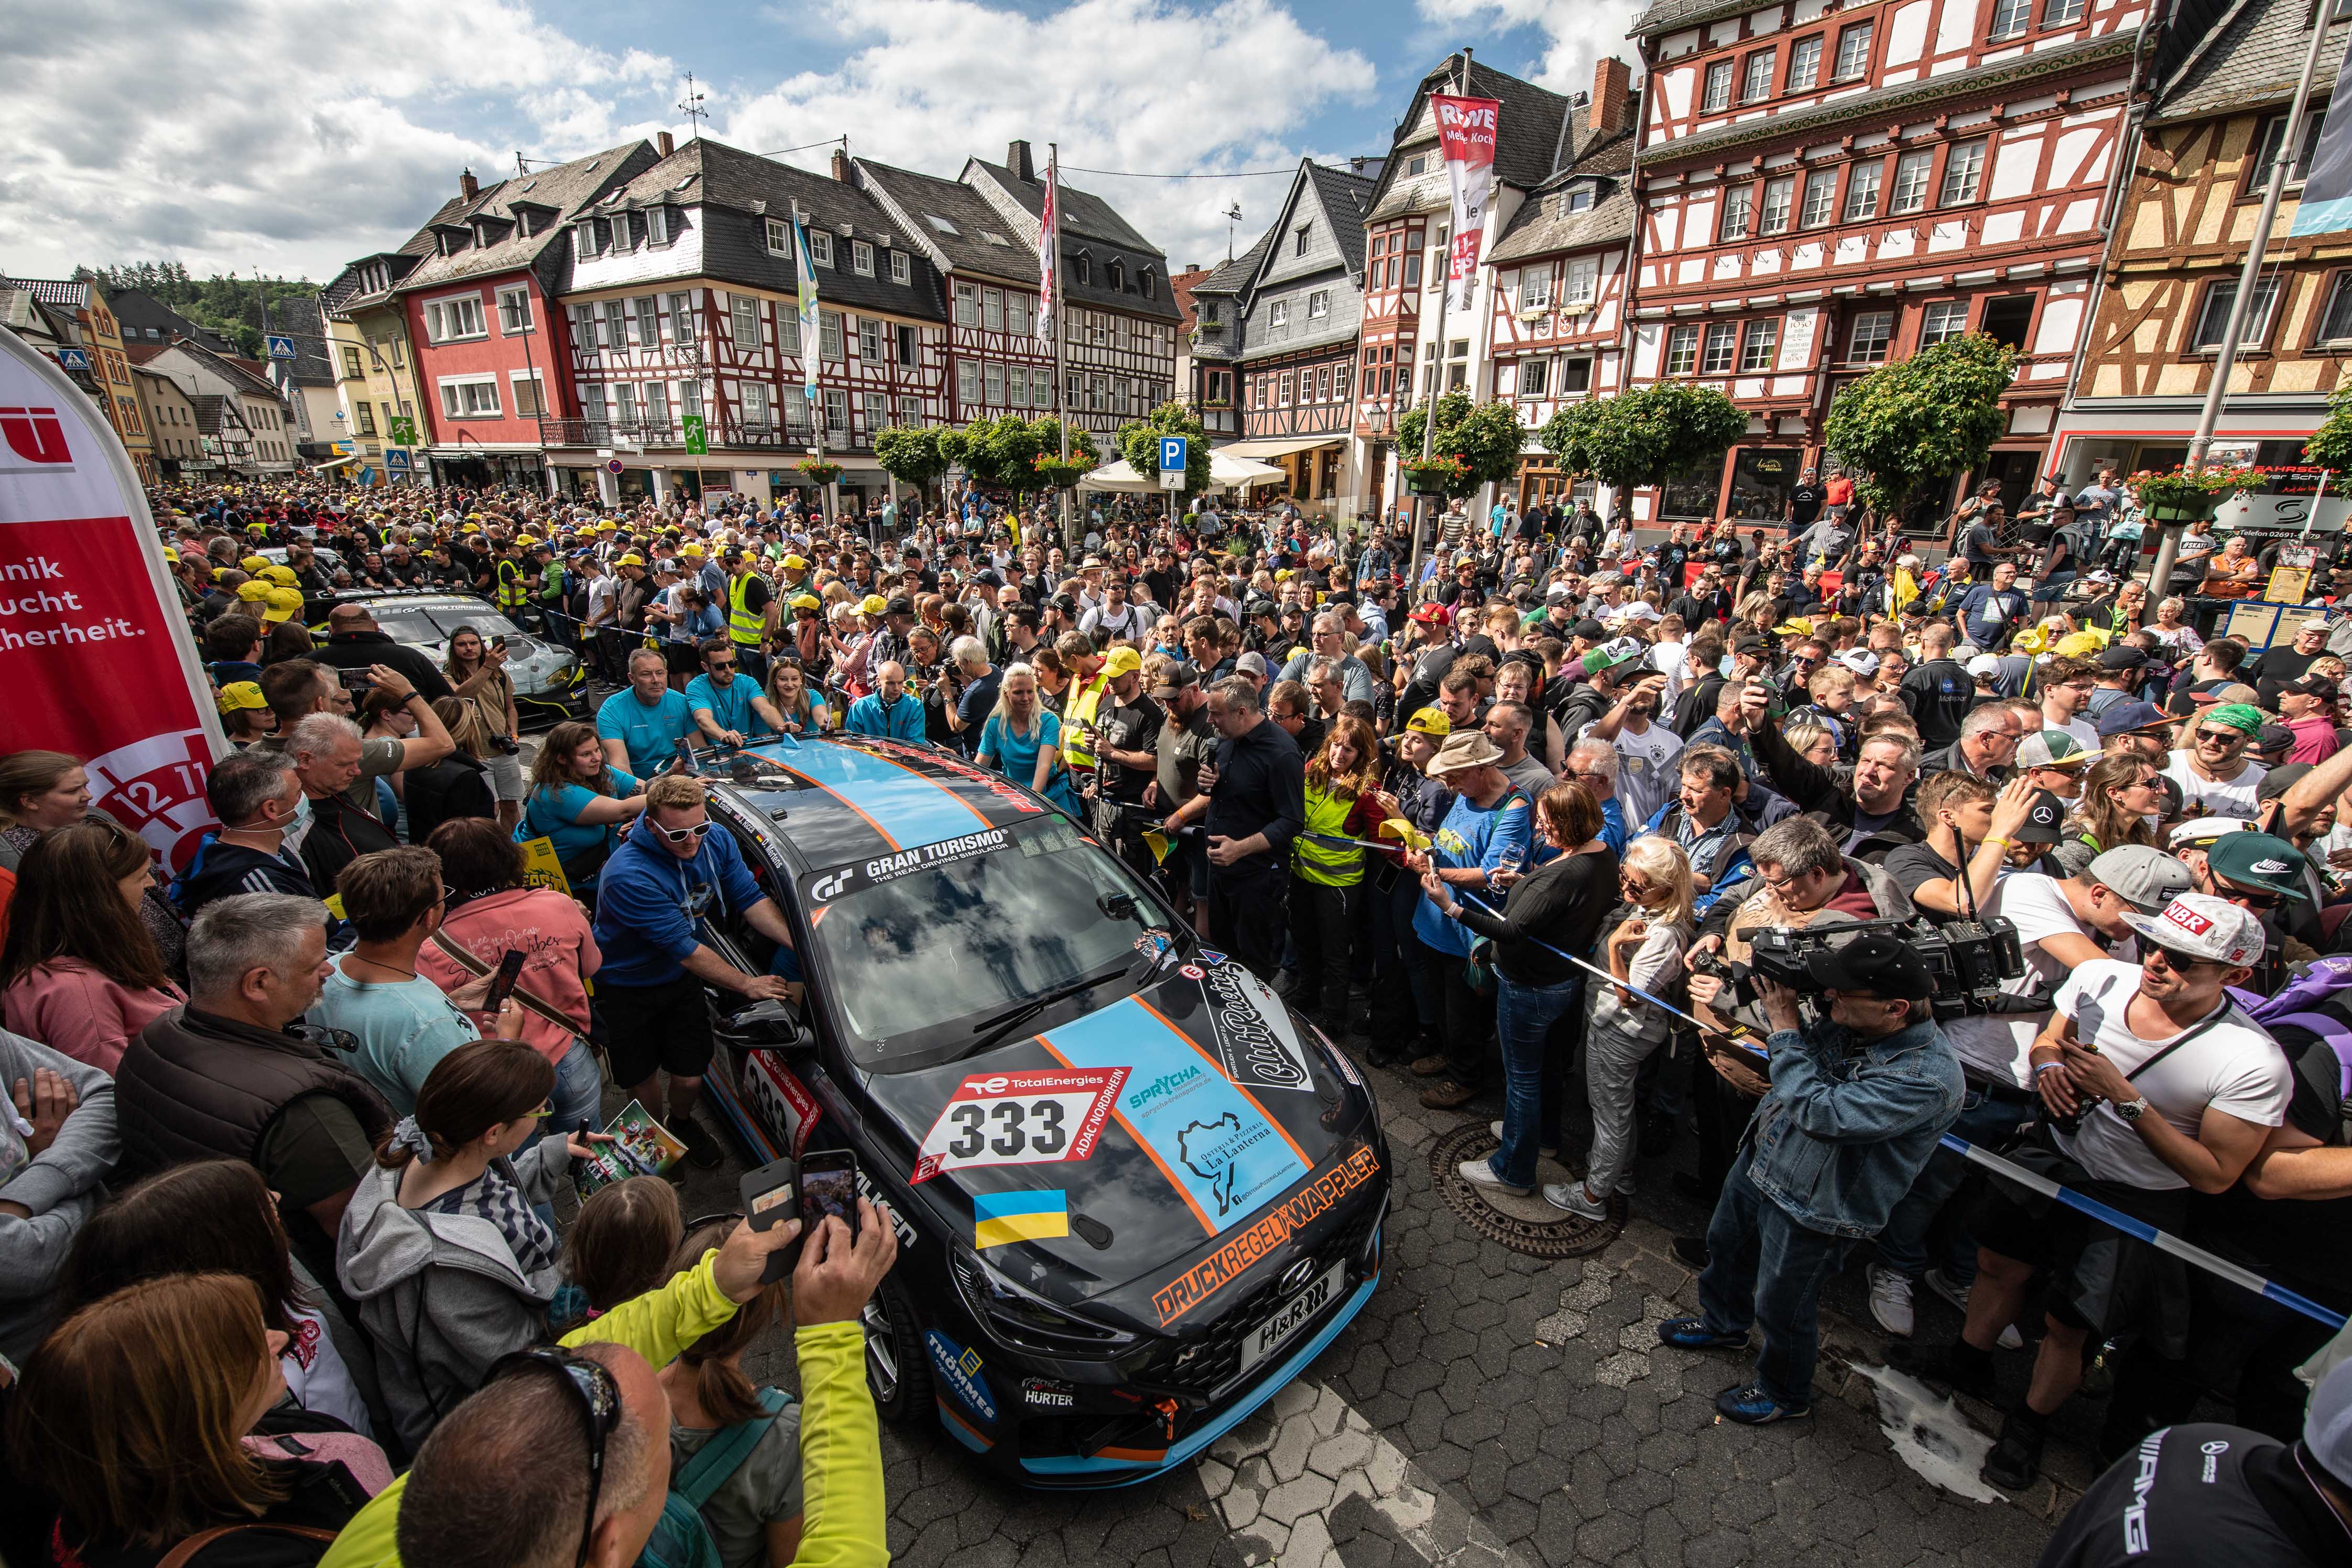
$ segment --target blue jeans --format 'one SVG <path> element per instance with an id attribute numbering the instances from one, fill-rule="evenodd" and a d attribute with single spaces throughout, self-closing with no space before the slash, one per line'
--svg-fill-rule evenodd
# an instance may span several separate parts
<path id="1" fill-rule="evenodd" d="M 568 1131 L 582 1128 L 602 1130 L 602 1080 L 599 1064 L 585 1039 L 576 1037 L 556 1065 L 556 1082 L 551 1097 L 555 1110 L 546 1125 L 551 1131 Z"/>
<path id="2" fill-rule="evenodd" d="M 1709 1264 L 1697 1280 L 1704 1321 L 1711 1333 L 1740 1334 L 1753 1325 L 1763 1331 L 1755 1380 L 1770 1397 L 1784 1405 L 1809 1406 L 1818 1347 L 1817 1301 L 1825 1281 L 1837 1270 L 1847 1239 L 1804 1228 L 1763 1194 L 1749 1177 L 1750 1151 L 1743 1147 L 1727 1177 L 1707 1228 Z"/>
<path id="3" fill-rule="evenodd" d="M 1488 1163 L 1497 1178 L 1515 1186 L 1530 1187 L 1536 1179 L 1540 1139 L 1538 1128 L 1546 1046 L 1553 1024 L 1574 1005 L 1584 989 L 1582 974 L 1549 986 L 1519 985 L 1497 974 L 1496 1026 L 1506 1081 L 1503 1144 Z"/>
<path id="4" fill-rule="evenodd" d="M 1896 1205 L 1875 1241 L 1880 1264 L 1916 1280 L 1930 1267 L 1927 1240 L 1935 1219 L 1961 1184 L 1969 1167 L 1965 1157 L 1940 1146 L 1934 1151 L 1906 1194 Z M 1968 1089 L 1958 1119 L 1950 1130 L 1953 1135 L 1994 1152 L 2005 1152 L 2020 1143 L 2021 1131 L 2034 1121 L 2030 1103 L 1994 1098 L 1972 1084 Z M 1956 1284 L 1965 1287 L 1976 1277 L 1974 1245 L 1956 1245 L 1945 1267 Z"/>

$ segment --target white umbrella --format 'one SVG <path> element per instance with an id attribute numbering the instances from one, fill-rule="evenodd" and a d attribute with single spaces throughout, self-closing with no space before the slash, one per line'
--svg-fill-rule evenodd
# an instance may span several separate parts
<path id="1" fill-rule="evenodd" d="M 1287 475 L 1280 468 L 1244 458 L 1229 456 L 1220 449 L 1211 451 L 1211 487 L 1223 489 L 1286 480 Z M 1160 489 L 1157 475 L 1146 479 L 1123 458 L 1086 474 L 1078 482 L 1078 489 L 1143 493 Z"/>

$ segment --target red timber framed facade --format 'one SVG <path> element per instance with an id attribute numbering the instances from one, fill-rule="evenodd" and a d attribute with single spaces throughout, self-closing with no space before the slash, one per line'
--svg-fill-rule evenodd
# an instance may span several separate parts
<path id="1" fill-rule="evenodd" d="M 1635 25 L 1651 82 L 1637 161 L 1640 209 L 1630 382 L 1689 377 L 1717 384 L 1750 413 L 1749 435 L 1715 475 L 1635 497 L 1634 515 L 1649 523 L 1716 518 L 1777 522 L 1803 467 L 1822 461 L 1822 422 L 1837 388 L 1877 365 L 1963 331 L 1984 331 L 2021 352 L 2005 433 L 1979 475 L 1955 475 L 1912 500 L 1918 517 L 1946 515 L 1958 485 L 1990 477 L 2020 499 L 2046 458 L 2114 211 L 2130 105 L 2145 75 L 2148 0 L 1885 0 L 1857 5 L 1660 0 Z"/>
<path id="2" fill-rule="evenodd" d="M 877 430 L 945 422 L 948 344 L 940 277 L 929 259 L 872 198 L 848 182 L 845 159 L 827 177 L 705 140 L 695 140 L 575 212 L 570 228 L 566 368 L 578 414 L 549 424 L 551 459 L 566 489 L 616 500 L 727 487 L 767 501 L 781 489 L 815 485 L 796 465 L 815 454 L 820 422 L 824 459 L 840 465 L 845 506 L 860 507 L 889 488 L 872 454 Z M 803 341 L 793 227 L 795 217 L 808 224 L 820 311 L 816 342 Z M 818 367 L 816 401 L 805 396 L 810 355 Z M 689 432 L 698 419 L 706 451 L 689 452 Z"/>

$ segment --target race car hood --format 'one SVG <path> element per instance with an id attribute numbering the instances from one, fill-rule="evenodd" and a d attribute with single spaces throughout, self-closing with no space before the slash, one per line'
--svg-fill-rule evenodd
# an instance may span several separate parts
<path id="1" fill-rule="evenodd" d="M 1270 989 L 1240 965 L 1206 952 L 1194 963 L 1165 961 L 1136 994 L 973 1059 L 867 1079 L 868 1089 L 909 1146 L 914 1193 L 933 1209 L 939 1226 L 1014 1281 L 1064 1304 L 1097 1303 L 1152 1324 L 1149 1297 L 1189 1259 L 1211 1253 L 1283 1209 L 1309 1223 L 1378 1171 L 1378 1159 L 1366 1159 L 1372 1104 L 1350 1066 L 1345 1075 Z"/>

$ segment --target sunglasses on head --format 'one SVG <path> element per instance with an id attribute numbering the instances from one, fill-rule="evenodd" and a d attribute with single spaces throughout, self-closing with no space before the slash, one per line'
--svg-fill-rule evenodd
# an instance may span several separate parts
<path id="1" fill-rule="evenodd" d="M 655 830 L 662 835 L 669 842 L 674 844 L 686 842 L 690 838 L 699 838 L 707 835 L 714 826 L 707 820 L 683 828 L 669 828 L 656 823 L 652 825 Z"/>
<path id="2" fill-rule="evenodd" d="M 582 1414 L 588 1440 L 589 1481 L 576 1564 L 584 1564 L 591 1546 L 609 1438 L 622 1420 L 622 1402 L 617 1384 L 609 1369 L 601 1363 L 555 1346 L 541 1346 L 509 1353 L 494 1363 L 484 1381 L 484 1386 L 533 1368 L 551 1370 Z"/>

